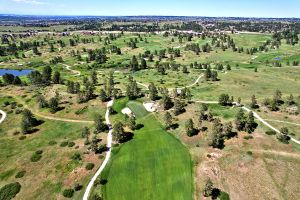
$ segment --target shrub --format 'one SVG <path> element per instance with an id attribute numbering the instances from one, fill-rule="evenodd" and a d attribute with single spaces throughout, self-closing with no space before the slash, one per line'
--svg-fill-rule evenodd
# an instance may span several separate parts
<path id="1" fill-rule="evenodd" d="M 57 142 L 55 141 L 50 141 L 48 144 L 51 146 L 53 146 L 57 144 Z"/>
<path id="2" fill-rule="evenodd" d="M 0 199 L 3 200 L 8 200 L 12 199 L 20 192 L 21 188 L 21 184 L 18 182 L 14 182 L 16 183 L 11 183 L 4 186 L 0 189 Z"/>
<path id="3" fill-rule="evenodd" d="M 68 147 L 72 147 L 76 145 L 75 144 L 74 142 L 69 142 L 68 145 Z"/>
<path id="4" fill-rule="evenodd" d="M 76 191 L 80 191 L 83 187 L 83 186 L 77 183 L 74 185 L 74 190 Z"/>
<path id="5" fill-rule="evenodd" d="M 65 141 L 61 143 L 60 146 L 61 147 L 65 147 L 69 144 L 67 143 L 69 142 Z"/>
<path id="6" fill-rule="evenodd" d="M 288 144 L 289 143 L 290 137 L 289 136 L 284 134 L 278 133 L 277 136 L 276 136 L 279 141 L 285 144 Z"/>
<path id="7" fill-rule="evenodd" d="M 77 160 L 78 161 L 82 160 L 81 157 L 80 153 L 76 152 L 78 153 L 74 153 L 71 157 L 72 160 Z"/>
<path id="8" fill-rule="evenodd" d="M 219 194 L 219 199 L 222 200 L 230 200 L 229 194 L 228 194 L 225 192 L 221 191 L 220 196 Z"/>
<path id="9" fill-rule="evenodd" d="M 249 135 L 245 136 L 244 135 L 244 139 L 248 140 L 253 139 L 253 136 Z"/>
<path id="10" fill-rule="evenodd" d="M 253 154 L 253 152 L 252 151 L 248 151 L 246 152 L 248 156 L 249 155 L 252 156 Z"/>
<path id="11" fill-rule="evenodd" d="M 31 162 L 37 162 L 43 157 L 41 156 L 43 155 L 39 154 L 34 153 L 31 157 L 30 161 L 31 159 Z"/>
<path id="12" fill-rule="evenodd" d="M 26 136 L 24 135 L 22 136 L 21 137 L 20 135 L 19 140 L 25 140 L 26 138 Z"/>
<path id="13" fill-rule="evenodd" d="M 87 169 L 85 170 L 92 170 L 94 167 L 95 166 L 94 163 L 88 163 L 85 168 Z"/>
<path id="14" fill-rule="evenodd" d="M 265 132 L 265 134 L 270 135 L 276 135 L 276 132 L 272 130 L 269 130 Z"/>
<path id="15" fill-rule="evenodd" d="M 19 171 L 15 176 L 15 178 L 20 178 L 25 177 L 23 176 L 27 173 L 26 172 L 24 169 L 23 171 Z"/>
<path id="16" fill-rule="evenodd" d="M 38 154 L 42 154 L 43 152 L 43 150 L 38 150 L 34 153 Z"/>
<path id="17" fill-rule="evenodd" d="M 63 196 L 67 198 L 72 198 L 74 193 L 74 190 L 72 189 L 65 189 L 63 192 Z"/>

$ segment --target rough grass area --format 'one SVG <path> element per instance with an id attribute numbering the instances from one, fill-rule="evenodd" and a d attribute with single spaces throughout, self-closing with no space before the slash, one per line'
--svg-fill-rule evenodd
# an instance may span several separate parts
<path id="1" fill-rule="evenodd" d="M 151 113 L 146 116 L 141 114 L 145 112 L 142 105 L 135 102 L 128 103 L 138 118 L 138 123 L 143 124 L 143 128 L 134 132 L 134 139 L 114 149 L 112 159 L 110 165 L 103 174 L 102 178 L 108 181 L 103 190 L 107 200 L 125 200 L 129 199 L 134 200 L 146 199 L 167 200 L 171 199 L 176 200 L 187 200 L 192 199 L 193 186 L 192 169 L 192 162 L 188 150 L 175 138 L 163 130 L 160 124 Z"/>

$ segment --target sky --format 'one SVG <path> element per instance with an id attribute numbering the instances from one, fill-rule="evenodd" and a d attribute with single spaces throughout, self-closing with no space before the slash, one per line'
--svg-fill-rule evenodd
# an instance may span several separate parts
<path id="1" fill-rule="evenodd" d="M 300 18 L 300 0 L 149 0 L 145 1 L 141 0 L 0 0 L 0 14 L 19 14 L 42 15 L 73 15 L 106 16 L 160 15 L 169 16 L 200 16 L 223 17 L 276 17 L 280 18 L 285 17 L 291 17 Z"/>

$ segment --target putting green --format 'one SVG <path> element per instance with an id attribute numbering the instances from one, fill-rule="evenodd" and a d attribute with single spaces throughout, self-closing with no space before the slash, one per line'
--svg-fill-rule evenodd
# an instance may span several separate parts
<path id="1" fill-rule="evenodd" d="M 130 107 L 137 117 L 137 122 L 144 125 L 144 127 L 134 132 L 134 139 L 118 147 L 113 149 L 113 156 L 109 165 L 102 175 L 102 178 L 106 178 L 108 182 L 104 187 L 104 194 L 107 200 L 169 200 L 188 200 L 192 199 L 193 189 L 192 164 L 188 149 L 181 144 L 178 140 L 163 129 L 153 114 L 146 113 L 142 104 L 137 102 L 130 102 L 126 105 Z"/>

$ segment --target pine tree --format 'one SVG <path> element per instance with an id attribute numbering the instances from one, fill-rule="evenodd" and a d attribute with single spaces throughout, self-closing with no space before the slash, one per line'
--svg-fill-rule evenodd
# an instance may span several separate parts
<path id="1" fill-rule="evenodd" d="M 245 128 L 244 128 L 246 132 L 251 133 L 253 133 L 254 132 L 256 123 L 255 124 L 253 112 L 249 112 L 249 113 L 246 120 L 245 124 Z"/>
<path id="2" fill-rule="evenodd" d="M 121 142 L 124 136 L 124 128 L 123 128 L 124 126 L 122 122 L 116 122 L 113 129 L 113 133 L 112 134 L 115 141 L 120 142 Z"/>
<path id="3" fill-rule="evenodd" d="M 96 71 L 94 69 L 91 73 L 90 77 L 91 81 L 91 82 L 93 85 L 97 85 L 98 84 L 98 80 Z"/>
<path id="4" fill-rule="evenodd" d="M 253 95 L 251 99 L 251 102 L 250 107 L 254 109 L 258 107 L 257 102 L 255 95 Z"/>
<path id="5" fill-rule="evenodd" d="M 246 120 L 244 110 L 241 108 L 238 112 L 236 116 L 235 123 L 236 129 L 239 131 L 243 131 L 245 126 L 245 122 Z"/>
<path id="6" fill-rule="evenodd" d="M 158 91 L 153 82 L 151 82 L 148 88 L 149 88 L 149 90 L 150 96 L 149 96 L 152 101 L 155 101 L 158 97 Z"/>
<path id="7" fill-rule="evenodd" d="M 49 100 L 49 106 L 51 114 L 52 113 L 56 113 L 54 112 L 58 111 L 59 105 L 59 99 L 56 97 L 54 97 Z"/>
<path id="8" fill-rule="evenodd" d="M 55 71 L 53 76 L 52 80 L 54 84 L 59 84 L 63 81 L 61 81 L 60 73 L 57 71 Z"/>
<path id="9" fill-rule="evenodd" d="M 107 125 L 104 123 L 104 119 L 103 118 L 100 114 L 96 114 L 94 118 L 95 126 L 95 133 L 99 133 L 103 132 L 107 129 Z"/>
<path id="10" fill-rule="evenodd" d="M 194 132 L 194 124 L 192 119 L 188 119 L 185 124 L 185 128 L 186 132 L 189 137 L 193 136 Z"/>
<path id="11" fill-rule="evenodd" d="M 174 101 L 174 113 L 176 116 L 182 113 L 184 108 L 183 103 L 177 99 Z"/>
<path id="12" fill-rule="evenodd" d="M 104 102 L 105 102 L 109 99 L 108 98 L 105 91 L 103 90 L 105 89 L 101 89 L 100 92 L 99 96 L 101 101 Z"/>
<path id="13" fill-rule="evenodd" d="M 172 115 L 168 112 L 166 112 L 164 116 L 164 122 L 165 126 L 167 129 L 171 127 L 173 123 L 172 121 L 173 121 Z"/>

